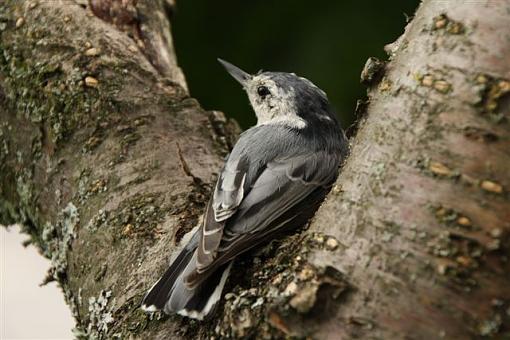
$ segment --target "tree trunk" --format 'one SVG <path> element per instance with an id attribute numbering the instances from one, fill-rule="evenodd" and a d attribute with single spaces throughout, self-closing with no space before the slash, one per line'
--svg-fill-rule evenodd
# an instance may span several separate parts
<path id="1" fill-rule="evenodd" d="M 227 287 L 224 301 L 212 319 L 201 323 L 174 316 L 146 315 L 139 309 L 140 299 L 165 268 L 177 241 L 198 222 L 217 172 L 237 133 L 236 125 L 217 112 L 205 112 L 188 94 L 186 84 L 174 57 L 168 18 L 173 4 L 168 1 L 104 0 L 78 1 L 6 1 L 0 4 L 0 224 L 20 222 L 53 265 L 47 280 L 58 279 L 77 322 L 77 334 L 88 338 L 195 338 L 308 336 L 320 339 L 374 338 L 451 339 L 510 336 L 510 201 L 510 127 L 510 0 L 461 3 L 425 0 L 402 37 L 387 47 L 391 57 L 386 65 L 370 60 L 362 75 L 369 85 L 369 101 L 349 157 L 331 194 L 308 228 L 237 260 Z"/>

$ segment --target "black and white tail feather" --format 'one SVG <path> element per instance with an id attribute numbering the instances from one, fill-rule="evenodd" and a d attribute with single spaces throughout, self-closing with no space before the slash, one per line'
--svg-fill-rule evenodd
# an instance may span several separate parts
<path id="1" fill-rule="evenodd" d="M 155 312 L 161 310 L 168 314 L 175 313 L 195 319 L 202 320 L 213 311 L 221 297 L 222 291 L 231 268 L 231 263 L 227 265 L 222 269 L 217 271 L 197 287 L 187 287 L 183 284 L 185 274 L 193 271 L 194 259 L 194 255 L 197 245 L 198 228 L 196 228 L 182 238 L 181 244 L 185 245 L 180 251 L 164 274 L 151 288 L 143 299 L 142 309 L 147 312 Z"/>
<path id="2" fill-rule="evenodd" d="M 221 61 L 232 76 L 242 84 L 258 117 L 258 125 L 243 133 L 231 152 L 219 177 L 214 192 L 206 210 L 203 223 L 183 239 L 184 246 L 159 281 L 149 290 L 142 303 L 142 309 L 151 312 L 162 310 L 168 314 L 175 313 L 201 320 L 211 313 L 217 305 L 234 259 L 242 253 L 268 242 L 280 233 L 301 226 L 313 215 L 336 178 L 340 164 L 348 151 L 348 143 L 327 100 L 325 93 L 307 80 L 288 73 L 263 72 L 252 76 L 228 63 Z"/>

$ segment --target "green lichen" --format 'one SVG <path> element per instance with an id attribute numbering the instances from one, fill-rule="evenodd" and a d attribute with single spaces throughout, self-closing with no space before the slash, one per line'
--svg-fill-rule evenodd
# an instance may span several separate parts
<path id="1" fill-rule="evenodd" d="M 113 315 L 114 319 L 118 315 L 123 318 L 123 322 L 115 324 L 113 329 L 111 329 L 111 333 L 117 335 L 122 339 L 135 336 L 142 332 L 149 338 L 148 334 L 152 332 L 156 332 L 162 328 L 168 327 L 168 324 L 164 323 L 171 317 L 162 312 L 157 312 L 148 314 L 139 308 L 139 303 L 143 298 L 143 294 L 135 297 L 116 309 Z M 193 324 L 193 320 L 189 323 Z"/>
<path id="2" fill-rule="evenodd" d="M 146 237 L 153 238 L 159 233 L 157 226 L 163 222 L 169 208 L 161 204 L 161 196 L 158 194 L 138 194 L 121 202 L 117 209 L 111 211 L 99 210 L 97 214 L 91 218 L 86 228 L 92 232 L 109 227 L 119 228 L 119 230 L 113 233 L 117 238 Z"/>
<path id="3" fill-rule="evenodd" d="M 6 134 L 3 130 L 7 124 L 5 122 L 0 128 L 0 169 L 2 169 L 5 165 L 4 161 L 9 154 L 9 143 L 7 137 L 6 139 L 7 132 Z"/>
<path id="4" fill-rule="evenodd" d="M 110 291 L 101 290 L 98 297 L 90 297 L 88 301 L 88 323 L 86 329 L 75 329 L 74 334 L 78 339 L 97 340 L 108 338 L 120 338 L 120 335 L 116 336 L 117 335 L 108 336 L 109 326 L 111 324 L 115 321 L 113 317 L 113 312 L 112 308 L 109 304 L 111 299 L 112 292 Z"/>
<path id="5" fill-rule="evenodd" d="M 84 168 L 80 173 L 78 179 L 78 192 L 77 190 L 78 198 L 79 203 L 83 203 L 88 199 L 89 195 L 89 187 L 90 183 L 91 169 L 87 168 Z"/>
<path id="6" fill-rule="evenodd" d="M 3 201 L 0 208 L 2 220 L 42 226 L 45 222 L 37 220 L 37 195 L 31 182 L 36 165 L 45 150 L 51 150 L 57 155 L 63 150 L 57 146 L 62 145 L 79 129 L 96 120 L 118 110 L 118 104 L 114 99 L 121 82 L 110 79 L 100 82 L 98 89 L 84 86 L 83 78 L 91 73 L 102 81 L 104 66 L 100 63 L 90 66 L 90 60 L 81 57 L 80 43 L 70 43 L 66 37 L 67 33 L 63 28 L 57 17 L 40 15 L 39 10 L 27 11 L 25 21 L 37 19 L 37 24 L 15 26 L 21 8 L 16 1 L 5 1 L 0 3 L 0 71 L 3 85 L 0 100 L 5 112 L 12 114 L 12 119 L 16 119 L 34 131 L 32 139 L 28 141 L 28 148 L 21 148 L 15 155 L 10 149 L 10 143 L 17 143 L 16 136 L 10 126 L 2 126 L 0 140 L 0 170 L 4 173 L 5 183 L 2 183 L 3 196 L 12 202 L 20 202 L 15 205 Z M 30 233 L 37 239 L 40 232 L 36 230 Z M 110 78 L 116 78 L 110 73 Z M 14 166 L 13 162 L 19 163 Z"/>
<path id="7" fill-rule="evenodd" d="M 68 254 L 72 241 L 76 236 L 76 230 L 79 224 L 80 219 L 78 211 L 75 205 L 70 201 L 65 208 L 60 213 L 55 224 L 53 224 L 48 222 L 44 225 L 41 237 L 42 238 L 43 254 L 50 259 L 52 264 L 49 272 L 49 276 L 58 281 L 63 281 L 66 277 L 67 273 L 68 261 L 67 263 Z"/>
<path id="8" fill-rule="evenodd" d="M 107 226 L 108 218 L 108 216 L 104 209 L 100 209 L 97 214 L 92 217 L 86 227 L 86 229 L 90 231 L 90 232 L 94 232 L 103 227 Z"/>
<path id="9" fill-rule="evenodd" d="M 477 328 L 478 332 L 479 335 L 483 337 L 493 337 L 499 333 L 503 324 L 501 315 L 497 314 L 495 314 L 489 318 L 481 321 L 478 326 Z M 502 339 L 504 338 L 503 336 Z"/>
<path id="10" fill-rule="evenodd" d="M 20 171 L 17 177 L 16 182 L 16 186 L 17 194 L 19 195 L 20 201 L 23 205 L 28 206 L 30 205 L 33 198 L 33 189 L 32 180 L 33 174 L 30 168 L 25 168 Z"/>
<path id="11" fill-rule="evenodd" d="M 90 72 L 87 63 L 83 63 L 78 57 L 81 52 L 68 44 L 59 45 L 59 39 L 62 32 L 48 22 L 48 25 L 39 25 L 30 28 L 12 29 L 7 29 L 1 32 L 0 47 L 0 69 L 4 77 L 5 96 L 10 109 L 34 124 L 43 124 L 44 128 L 52 142 L 57 143 L 67 139 L 86 121 L 83 117 L 93 114 L 105 115 L 116 108 L 112 95 L 118 87 L 112 80 L 101 86 L 101 91 L 86 87 L 83 80 Z M 52 48 L 59 50 L 49 55 L 46 44 L 51 42 L 45 37 L 51 37 Z"/>

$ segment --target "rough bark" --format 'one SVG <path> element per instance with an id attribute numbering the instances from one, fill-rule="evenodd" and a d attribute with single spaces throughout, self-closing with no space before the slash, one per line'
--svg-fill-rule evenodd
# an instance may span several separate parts
<path id="1" fill-rule="evenodd" d="M 235 125 L 225 120 L 221 113 L 203 111 L 195 100 L 189 97 L 183 77 L 176 65 L 169 34 L 169 20 L 161 25 L 161 36 L 153 20 L 151 35 L 144 34 L 145 24 L 137 20 L 166 17 L 162 2 L 139 2 L 135 8 L 129 3 L 113 12 L 113 17 L 97 18 L 88 7 L 69 1 L 7 1 L 0 4 L 1 43 L 0 54 L 1 179 L 0 224 L 21 222 L 45 255 L 53 260 L 53 268 L 47 279 L 58 279 L 76 318 L 79 333 L 91 337 L 111 337 L 116 334 L 125 337 L 150 332 L 175 333 L 180 322 L 153 322 L 147 327 L 148 319 L 138 308 L 142 296 L 165 267 L 176 239 L 196 224 L 211 183 L 236 133 Z M 164 53 L 159 42 L 166 40 L 168 44 Z"/>
<path id="2" fill-rule="evenodd" d="M 225 300 L 212 320 L 200 323 L 174 316 L 146 315 L 138 309 L 144 292 L 161 273 L 177 240 L 198 222 L 215 174 L 236 133 L 235 125 L 216 112 L 204 112 L 189 95 L 173 54 L 168 17 L 172 4 L 162 1 L 95 1 L 88 5 L 80 1 L 52 1 L 28 2 L 12 0 L 0 3 L 0 223 L 22 222 L 44 254 L 52 259 L 53 269 L 48 279 L 58 279 L 76 318 L 78 333 L 85 337 L 106 338 L 274 337 L 309 336 L 322 339 L 357 338 L 467 338 L 508 336 L 510 331 L 510 266 L 508 262 L 510 226 L 510 128 L 510 0 L 469 3 L 425 1 L 399 40 L 386 48 L 392 57 L 386 65 L 372 61 L 362 74 L 370 85 L 368 109 L 361 120 L 350 156 L 331 194 L 308 228 L 238 260 L 227 286 Z"/>

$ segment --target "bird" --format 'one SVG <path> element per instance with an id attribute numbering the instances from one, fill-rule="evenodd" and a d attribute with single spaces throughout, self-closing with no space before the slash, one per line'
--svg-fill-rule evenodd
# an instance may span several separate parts
<path id="1" fill-rule="evenodd" d="M 210 317 L 221 298 L 221 294 L 235 258 L 252 249 L 266 245 L 274 239 L 302 227 L 315 213 L 336 180 L 341 166 L 349 151 L 348 141 L 325 92 L 308 80 L 293 73 L 260 71 L 255 74 L 250 74 L 228 62 L 218 59 L 230 75 L 241 84 L 247 95 L 257 118 L 257 124 L 243 132 L 227 157 L 205 211 L 202 223 L 181 240 L 184 245 L 163 275 L 146 294 L 142 302 L 142 309 L 148 312 L 163 311 L 167 314 L 175 313 L 198 320 Z"/>

